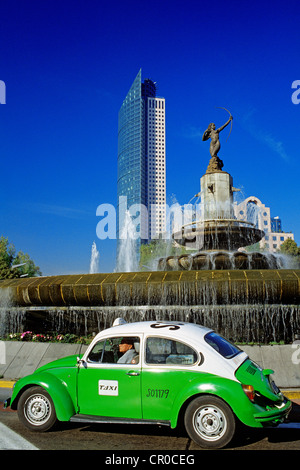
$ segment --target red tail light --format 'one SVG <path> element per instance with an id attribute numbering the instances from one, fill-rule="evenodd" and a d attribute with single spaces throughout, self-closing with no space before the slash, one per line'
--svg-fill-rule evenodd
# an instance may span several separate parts
<path id="1" fill-rule="evenodd" d="M 255 394 L 254 389 L 252 385 L 248 385 L 242 384 L 242 387 L 245 394 L 246 394 L 250 401 L 254 401 Z"/>

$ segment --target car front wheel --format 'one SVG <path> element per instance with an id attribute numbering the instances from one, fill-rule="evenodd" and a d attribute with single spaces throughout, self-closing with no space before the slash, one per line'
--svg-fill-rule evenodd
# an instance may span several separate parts
<path id="1" fill-rule="evenodd" d="M 207 396 L 195 398 L 187 407 L 184 420 L 187 433 L 194 442 L 201 447 L 212 448 L 221 448 L 227 445 L 231 440 L 235 432 L 235 418 L 229 406 L 218 397 L 205 395 Z"/>
<path id="2" fill-rule="evenodd" d="M 53 427 L 57 420 L 56 414 L 53 402 L 49 394 L 41 387 L 31 387 L 24 392 L 21 396 L 18 403 L 18 415 L 20 420 L 26 427 L 32 431 L 41 431 L 39 432 L 47 431 Z"/>

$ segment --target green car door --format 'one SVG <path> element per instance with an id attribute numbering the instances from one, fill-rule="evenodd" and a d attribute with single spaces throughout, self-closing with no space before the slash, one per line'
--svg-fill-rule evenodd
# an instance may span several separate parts
<path id="1" fill-rule="evenodd" d="M 189 346 L 181 342 L 162 337 L 146 337 L 145 358 L 145 366 L 142 372 L 142 395 L 143 419 L 164 420 L 170 420 L 172 415 L 172 410 L 174 403 L 185 383 L 187 383 L 195 377 L 195 372 L 191 371 L 188 366 L 195 364 L 198 360 L 197 352 Z"/>
<path id="2" fill-rule="evenodd" d="M 138 419 L 142 419 L 141 398 L 141 370 L 138 349 L 140 338 L 136 337 L 132 338 L 122 336 L 109 338 L 97 342 L 89 354 L 86 361 L 81 363 L 78 373 L 78 402 L 79 414 L 107 417 L 114 417 Z M 131 344 L 130 349 L 124 350 L 128 347 L 127 343 Z"/>

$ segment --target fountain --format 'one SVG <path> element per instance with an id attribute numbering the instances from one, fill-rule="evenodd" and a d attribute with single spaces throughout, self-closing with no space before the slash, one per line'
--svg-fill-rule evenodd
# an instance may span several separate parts
<path id="1" fill-rule="evenodd" d="M 94 241 L 92 245 L 91 256 L 90 264 L 90 268 L 89 272 L 90 274 L 94 274 L 99 272 L 99 252 L 97 249 L 97 247 L 95 241 Z"/>
<path id="2" fill-rule="evenodd" d="M 121 240 L 117 258 L 116 272 L 130 272 L 138 270 L 138 264 L 136 248 L 136 233 L 129 210 L 126 210 L 121 232 L 120 237 Z"/>
<path id="3" fill-rule="evenodd" d="M 193 249 L 195 253 L 159 259 L 157 271 L 139 271 L 134 261 L 135 239 L 127 235 L 130 231 L 130 213 L 126 215 L 123 235 L 116 272 L 106 273 L 52 276 L 6 280 L 0 281 L 0 298 L 9 299 L 10 303 L 5 305 L 5 321 L 8 332 L 13 328 L 58 331 L 73 331 L 77 334 L 85 334 L 110 326 L 117 317 L 124 317 L 127 321 L 146 320 L 170 320 L 196 322 L 212 328 L 234 341 L 257 342 L 281 341 L 290 342 L 300 329 L 300 269 L 282 269 L 277 258 L 260 253 L 247 253 L 240 248 L 259 242 L 265 234 L 252 223 L 235 219 L 233 208 L 233 181 L 230 174 L 222 170 L 223 163 L 217 155 L 220 147 L 219 132 L 233 120 L 231 116 L 226 124 L 217 130 L 212 124 L 204 134 L 203 140 L 211 139 L 211 159 L 205 174 L 201 177 L 201 216 L 172 235 L 178 244 Z"/>
<path id="4" fill-rule="evenodd" d="M 195 216 L 200 218 L 181 227 L 181 231 L 173 233 L 173 238 L 179 245 L 196 250 L 196 252 L 179 256 L 171 256 L 167 258 L 161 258 L 158 262 L 159 269 L 167 270 L 182 269 L 210 270 L 221 269 L 277 269 L 282 267 L 282 258 L 273 255 L 260 253 L 248 253 L 239 249 L 259 242 L 265 236 L 264 232 L 258 229 L 251 221 L 239 220 L 234 216 L 233 193 L 240 190 L 233 187 L 233 178 L 229 173 L 222 171 L 223 163 L 216 154 L 220 150 L 219 134 L 232 120 L 232 115 L 225 125 L 216 130 L 214 124 L 210 124 L 203 136 L 203 140 L 212 139 L 210 149 L 211 159 L 205 173 L 200 180 L 201 191 L 196 195 L 201 197 L 201 202 L 195 212 Z"/>

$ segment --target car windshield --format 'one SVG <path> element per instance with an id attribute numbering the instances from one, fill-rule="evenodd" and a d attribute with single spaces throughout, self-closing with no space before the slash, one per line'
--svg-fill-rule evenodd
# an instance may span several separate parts
<path id="1" fill-rule="evenodd" d="M 242 352 L 238 347 L 231 343 L 227 340 L 216 333 L 215 332 L 211 332 L 207 334 L 206 334 L 204 338 L 206 342 L 225 358 L 229 359 L 233 357 Z"/>

